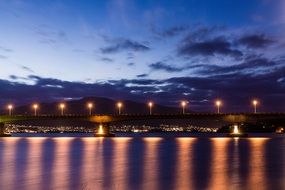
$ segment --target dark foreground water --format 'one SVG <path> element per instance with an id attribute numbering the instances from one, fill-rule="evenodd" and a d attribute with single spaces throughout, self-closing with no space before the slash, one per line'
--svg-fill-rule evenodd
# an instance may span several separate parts
<path id="1" fill-rule="evenodd" d="M 217 190 L 230 189 L 269 189 L 274 190 L 285 189 L 285 138 L 281 137 L 270 137 L 235 139 L 229 138 L 197 137 L 121 137 L 108 139 L 87 137 L 17 137 L 0 139 L 0 189 L 6 190 L 13 189 L 27 190 L 40 189 L 98 189 L 135 190 L 144 189 L 148 190 L 187 189 L 213 189 Z"/>

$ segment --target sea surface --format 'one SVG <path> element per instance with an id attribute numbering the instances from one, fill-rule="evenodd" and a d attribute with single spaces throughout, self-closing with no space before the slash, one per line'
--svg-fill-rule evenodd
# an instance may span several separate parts
<path id="1" fill-rule="evenodd" d="M 285 189 L 285 137 L 281 135 L 255 135 L 249 138 L 229 138 L 216 136 L 194 135 L 190 137 L 186 134 L 175 136 L 159 134 L 149 136 L 128 134 L 119 134 L 119 137 L 111 138 L 94 138 L 87 134 L 80 134 L 64 135 L 67 137 L 58 137 L 59 134 L 51 134 L 47 136 L 35 134 L 31 137 L 19 134 L 14 137 L 0 138 L 0 189 L 7 190 L 11 189 L 28 190 L 55 190 L 80 189 L 85 190 L 89 189 L 99 190 L 103 189 L 110 190 L 138 190 L 143 189 L 147 190 L 190 189 L 201 190 L 206 189 L 221 190 L 225 189 L 260 190 L 267 189 L 274 190 Z"/>

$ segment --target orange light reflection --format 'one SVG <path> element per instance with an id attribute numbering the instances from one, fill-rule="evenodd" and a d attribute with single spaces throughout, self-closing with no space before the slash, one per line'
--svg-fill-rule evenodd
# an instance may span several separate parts
<path id="1" fill-rule="evenodd" d="M 264 159 L 265 153 L 265 146 L 264 144 L 270 139 L 268 138 L 251 138 L 249 139 L 250 145 L 250 157 L 249 162 L 250 160 L 249 166 L 250 166 L 249 170 L 248 189 L 256 189 L 256 184 L 258 184 L 258 188 L 259 190 L 263 190 L 268 189 L 267 186 L 266 180 L 265 170 L 264 172 L 265 164 L 265 157 Z"/>
<path id="2" fill-rule="evenodd" d="M 133 138 L 125 137 L 120 137 L 116 138 L 112 138 L 112 141 L 116 141 L 114 143 L 115 147 L 114 148 L 114 153 L 112 157 L 112 164 L 115 166 L 111 176 L 113 184 L 110 184 L 111 189 L 121 190 L 125 190 L 128 189 L 128 183 L 127 185 L 128 179 L 128 153 L 128 148 L 130 141 Z"/>
<path id="3" fill-rule="evenodd" d="M 178 146 L 177 161 L 177 165 L 175 181 L 175 189 L 187 189 L 192 187 L 193 186 L 192 182 L 193 183 L 192 179 L 193 179 L 191 170 L 193 169 L 192 163 L 193 157 L 193 142 L 194 144 L 197 139 L 196 138 L 182 137 L 180 138 L 176 138 L 176 139 Z"/>
<path id="4" fill-rule="evenodd" d="M 213 142 L 213 148 L 212 146 L 213 152 L 213 160 L 211 164 L 211 176 L 209 186 L 215 190 L 228 189 L 230 186 L 227 173 L 225 172 L 227 169 L 227 161 L 228 157 L 227 152 L 227 147 L 229 144 L 231 140 L 230 138 L 211 138 L 212 144 Z"/>
<path id="5" fill-rule="evenodd" d="M 158 179 L 158 148 L 163 138 L 157 137 L 147 137 L 142 139 L 145 141 L 145 147 L 144 164 L 144 171 L 143 184 L 143 188 L 141 189 L 159 189 Z"/>
<path id="6" fill-rule="evenodd" d="M 53 138 L 53 139 L 55 143 L 55 156 L 54 161 L 55 161 L 54 165 L 52 169 L 52 178 L 53 176 L 52 183 L 52 189 L 55 189 L 68 190 L 69 186 L 67 186 L 71 183 L 69 177 L 69 164 L 70 144 L 74 138 L 72 137 L 61 137 L 59 138 Z"/>

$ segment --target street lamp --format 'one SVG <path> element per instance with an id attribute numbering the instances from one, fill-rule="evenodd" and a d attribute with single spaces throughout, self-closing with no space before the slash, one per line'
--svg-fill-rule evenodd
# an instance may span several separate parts
<path id="1" fill-rule="evenodd" d="M 89 110 L 89 115 L 92 115 L 92 111 L 93 105 L 92 103 L 88 103 L 87 106 Z"/>
<path id="2" fill-rule="evenodd" d="M 217 108 L 217 112 L 219 115 L 220 111 L 220 107 L 222 104 L 223 103 L 219 100 L 217 100 L 215 104 L 216 104 Z"/>
<path id="3" fill-rule="evenodd" d="M 149 108 L 149 114 L 152 115 L 152 112 L 153 102 L 149 102 L 148 104 Z"/>
<path id="4" fill-rule="evenodd" d="M 12 114 L 13 105 L 11 104 L 10 103 L 7 107 L 9 111 L 9 116 L 13 115 Z"/>
<path id="5" fill-rule="evenodd" d="M 39 104 L 34 104 L 33 106 L 34 112 L 34 116 L 37 116 L 37 110 L 39 106 L 37 105 Z"/>
<path id="6" fill-rule="evenodd" d="M 122 102 L 119 102 L 117 103 L 118 111 L 119 116 L 121 113 L 121 109 L 123 105 Z"/>
<path id="7" fill-rule="evenodd" d="M 61 115 L 63 116 L 64 114 L 65 104 L 64 103 L 60 103 L 59 106 L 59 107 L 61 111 Z"/>
<path id="8" fill-rule="evenodd" d="M 185 107 L 187 104 L 187 102 L 185 101 L 181 101 L 182 110 L 183 116 L 185 113 Z"/>
<path id="9" fill-rule="evenodd" d="M 256 99 L 252 101 L 252 103 L 254 107 L 254 113 L 257 113 L 257 106 L 259 103 Z"/>

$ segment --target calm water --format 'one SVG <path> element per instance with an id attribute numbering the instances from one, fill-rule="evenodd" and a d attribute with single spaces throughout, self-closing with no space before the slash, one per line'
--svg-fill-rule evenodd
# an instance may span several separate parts
<path id="1" fill-rule="evenodd" d="M 84 137 L 15 137 L 0 139 L 0 189 L 19 189 L 23 190 L 44 189 L 96 189 L 135 190 L 144 189 L 148 190 L 163 189 L 214 189 L 218 190 L 229 189 L 269 189 L 274 190 L 285 189 L 285 138 L 279 137 L 247 138 L 248 139 L 182 137 L 178 138 L 146 137 L 121 137 L 108 139 Z"/>

